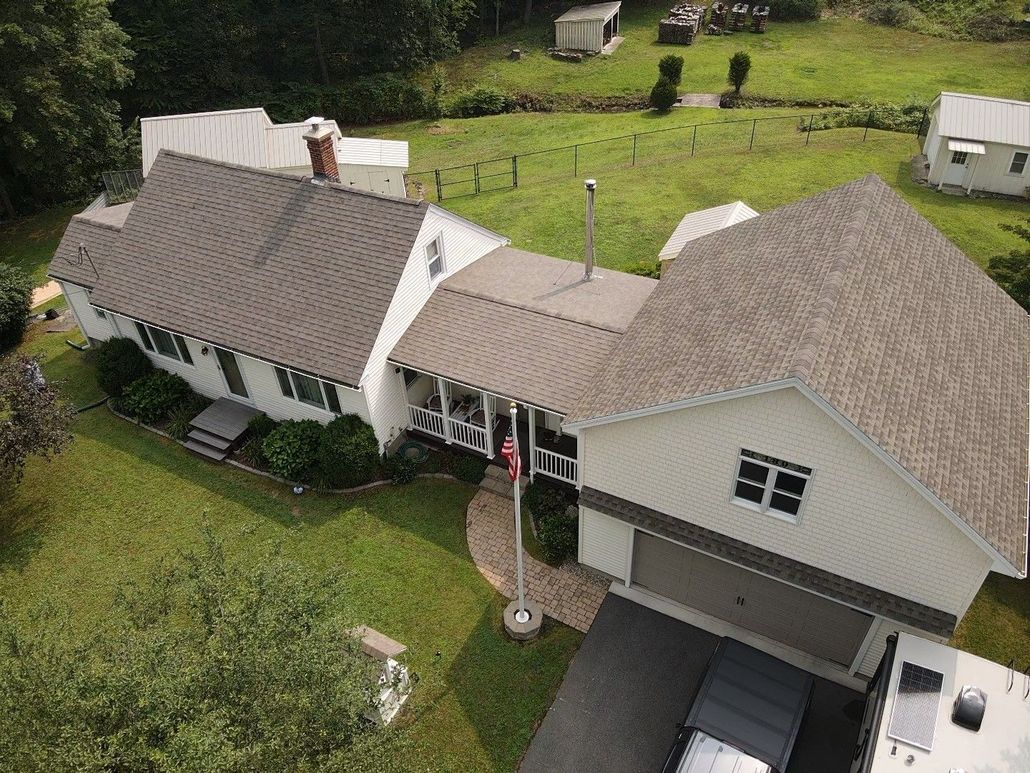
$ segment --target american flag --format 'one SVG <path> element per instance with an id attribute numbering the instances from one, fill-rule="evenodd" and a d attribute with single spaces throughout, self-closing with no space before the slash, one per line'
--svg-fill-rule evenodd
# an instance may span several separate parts
<path id="1" fill-rule="evenodd" d="M 521 476 L 522 470 L 521 458 L 517 450 L 511 426 L 505 438 L 500 454 L 508 460 L 508 468 L 510 477 L 513 483 Z"/>

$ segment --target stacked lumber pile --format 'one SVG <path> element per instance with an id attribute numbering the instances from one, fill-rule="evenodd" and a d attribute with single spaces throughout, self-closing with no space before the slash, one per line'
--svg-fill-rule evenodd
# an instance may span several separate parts
<path id="1" fill-rule="evenodd" d="M 736 3 L 732 8 L 729 19 L 728 28 L 734 31 L 742 31 L 745 29 L 749 7 L 746 3 Z"/>
<path id="2" fill-rule="evenodd" d="M 705 18 L 706 6 L 683 3 L 672 8 L 669 17 L 661 20 L 659 24 L 659 42 L 690 45 L 701 30 Z"/>
<path id="3" fill-rule="evenodd" d="M 769 14 L 769 6 L 754 6 L 752 10 L 752 22 L 751 31 L 755 33 L 763 33 L 766 31 Z"/>
<path id="4" fill-rule="evenodd" d="M 712 5 L 710 19 L 711 26 L 722 28 L 726 26 L 728 7 L 724 2 L 717 2 Z"/>

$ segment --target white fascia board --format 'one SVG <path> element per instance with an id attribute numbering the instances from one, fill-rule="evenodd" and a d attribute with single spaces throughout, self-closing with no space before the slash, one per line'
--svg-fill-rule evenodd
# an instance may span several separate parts
<path id="1" fill-rule="evenodd" d="M 511 240 L 507 237 L 447 210 L 433 203 L 429 203 L 429 210 L 435 214 L 455 224 L 467 227 L 489 238 L 495 239 L 501 242 L 501 246 L 505 246 L 510 244 Z"/>

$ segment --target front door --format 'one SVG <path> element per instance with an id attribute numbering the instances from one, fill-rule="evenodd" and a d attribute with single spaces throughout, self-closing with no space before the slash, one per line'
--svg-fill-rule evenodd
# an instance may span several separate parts
<path id="1" fill-rule="evenodd" d="M 215 352 L 218 364 L 229 392 L 233 395 L 249 401 L 250 396 L 236 357 L 232 352 L 215 347 Z"/>
<path id="2" fill-rule="evenodd" d="M 971 155 L 963 151 L 951 151 L 949 162 L 943 180 L 944 184 L 955 185 L 963 185 L 965 181 Z"/>

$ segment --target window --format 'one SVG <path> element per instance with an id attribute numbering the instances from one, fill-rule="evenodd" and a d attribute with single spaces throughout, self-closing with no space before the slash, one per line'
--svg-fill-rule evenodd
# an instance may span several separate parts
<path id="1" fill-rule="evenodd" d="M 322 384 L 330 411 L 338 415 L 342 414 L 342 411 L 336 387 L 334 384 L 327 382 L 322 382 Z"/>
<path id="2" fill-rule="evenodd" d="M 276 366 L 274 370 L 283 396 L 293 399 L 294 395 L 288 372 L 282 368 Z"/>
<path id="3" fill-rule="evenodd" d="M 193 360 L 185 341 L 183 337 L 179 335 L 175 335 L 174 338 L 176 345 L 182 360 L 189 365 L 194 365 Z"/>
<path id="4" fill-rule="evenodd" d="M 166 331 L 156 328 L 148 327 L 148 331 L 158 353 L 170 358 L 178 360 L 179 356 L 172 335 Z"/>
<path id="5" fill-rule="evenodd" d="M 812 471 L 808 468 L 748 450 L 743 448 L 740 453 L 732 500 L 738 503 L 796 522 Z"/>
<path id="6" fill-rule="evenodd" d="M 154 347 L 147 330 L 146 326 L 139 322 L 134 322 L 138 334 L 144 347 L 148 351 L 154 351 Z"/>
<path id="7" fill-rule="evenodd" d="M 1008 172 L 1009 174 L 1020 175 L 1024 173 L 1030 153 L 1018 151 L 1014 153 Z"/>
<path id="8" fill-rule="evenodd" d="M 277 366 L 273 366 L 274 371 L 280 388 L 281 394 L 285 397 L 324 409 L 328 406 L 328 410 L 336 414 L 342 414 L 342 410 L 335 384 L 327 382 Z"/>
<path id="9" fill-rule="evenodd" d="M 323 400 L 321 391 L 318 380 L 308 376 L 293 372 L 291 375 L 297 399 L 304 403 L 316 406 L 321 408 L 325 408 L 325 404 Z"/>
<path id="10" fill-rule="evenodd" d="M 951 163 L 958 165 L 966 165 L 968 158 L 968 153 L 963 151 L 953 151 L 951 158 Z"/>
<path id="11" fill-rule="evenodd" d="M 444 271 L 444 265 L 440 242 L 439 237 L 426 247 L 426 258 L 429 271 L 430 280 L 433 281 L 439 277 Z"/>
<path id="12" fill-rule="evenodd" d="M 94 308 L 95 313 L 97 318 L 104 320 L 108 319 L 107 318 L 106 312 L 98 308 Z"/>

